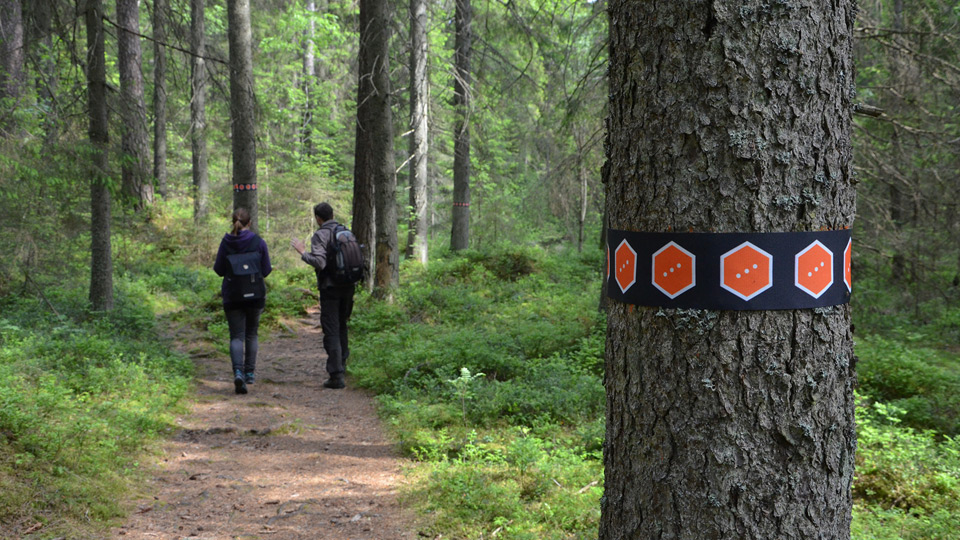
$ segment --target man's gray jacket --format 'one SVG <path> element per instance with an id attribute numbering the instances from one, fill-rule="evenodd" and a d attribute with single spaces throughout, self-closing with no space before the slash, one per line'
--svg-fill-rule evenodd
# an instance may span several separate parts
<path id="1" fill-rule="evenodd" d="M 336 286 L 332 279 L 331 274 L 327 269 L 328 262 L 327 257 L 330 250 L 330 242 L 333 241 L 336 229 L 340 224 L 336 221 L 332 219 L 323 223 L 320 228 L 315 231 L 311 238 L 311 249 L 302 254 L 301 259 L 314 268 L 317 276 L 318 289 L 323 290 L 324 288 Z"/>

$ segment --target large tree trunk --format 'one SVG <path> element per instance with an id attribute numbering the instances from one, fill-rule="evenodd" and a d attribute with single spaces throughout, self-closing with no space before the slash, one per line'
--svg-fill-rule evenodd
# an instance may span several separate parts
<path id="1" fill-rule="evenodd" d="M 455 128 L 454 155 L 454 179 L 451 242 L 451 249 L 456 250 L 469 248 L 470 202 L 470 133 L 469 124 L 472 86 L 471 82 L 472 10 L 470 0 L 456 0 L 455 19 L 456 34 L 455 43 L 455 60 L 454 105 L 457 117 L 457 124 Z"/>
<path id="2" fill-rule="evenodd" d="M 109 183 L 107 147 L 109 143 L 108 130 L 108 112 L 106 96 L 104 31 L 102 21 L 103 10 L 101 0 L 86 0 L 85 15 L 88 49 L 87 58 L 88 103 L 89 115 L 89 138 L 93 148 L 90 172 L 91 200 L 91 266 L 90 301 L 94 311 L 106 311 L 113 309 L 112 262 L 110 233 L 111 199 Z"/>
<path id="3" fill-rule="evenodd" d="M 313 95 L 316 78 L 316 64 L 314 47 L 315 29 L 314 17 L 317 11 L 316 2 L 308 1 L 306 8 L 310 18 L 304 45 L 303 70 L 303 87 L 305 98 L 301 129 L 301 151 L 303 156 L 311 156 L 313 152 L 313 106 L 314 102 Z"/>
<path id="4" fill-rule="evenodd" d="M 416 257 L 422 264 L 426 264 L 428 259 L 427 224 L 427 194 L 428 110 L 427 45 L 426 34 L 427 17 L 425 0 L 410 0 L 410 27 L 411 41 L 410 64 L 410 122 L 411 136 L 409 149 L 410 153 L 409 196 L 410 214 L 407 253 L 407 257 Z"/>
<path id="5" fill-rule="evenodd" d="M 251 228 L 256 230 L 258 225 L 256 152 L 255 109 L 252 50 L 252 34 L 250 18 L 250 0 L 227 0 L 230 67 L 230 88 L 231 102 L 234 208 L 246 207 L 251 215 Z"/>
<path id="6" fill-rule="evenodd" d="M 377 89 L 373 82 L 373 75 L 378 58 L 373 48 L 372 33 L 374 29 L 370 0 L 360 1 L 359 19 L 358 84 L 354 179 L 352 231 L 363 248 L 365 259 L 370 266 L 370 279 L 365 279 L 364 286 L 369 291 L 373 291 L 376 262 L 374 257 L 376 240 L 375 165 L 371 155 L 373 143 L 372 139 L 373 127 L 377 122 Z"/>
<path id="7" fill-rule="evenodd" d="M 367 135 L 368 171 L 372 177 L 375 195 L 376 236 L 374 293 L 388 299 L 399 282 L 399 255 L 397 230 L 396 174 L 393 150 L 393 132 L 390 93 L 389 55 L 390 19 L 386 0 L 360 0 L 361 19 L 367 22 L 361 34 L 361 56 L 366 59 L 364 64 L 370 69 L 366 78 L 373 84 L 363 106 L 364 110 L 358 129 L 363 129 Z"/>
<path id="8" fill-rule="evenodd" d="M 24 33 L 21 0 L 0 0 L 0 101 L 5 100 L 15 101 L 20 97 L 24 81 Z M 5 112 L 0 112 L 0 129 L 10 121 Z M 11 111 L 15 109 L 12 102 L 2 107 L 0 111 Z"/>
<path id="9" fill-rule="evenodd" d="M 192 173 L 194 193 L 194 217 L 196 222 L 200 222 L 205 216 L 207 211 L 207 199 L 209 191 L 206 136 L 205 105 L 206 83 L 206 70 L 204 61 L 205 47 L 204 0 L 191 0 L 191 50 L 193 54 L 191 58 L 191 131 Z"/>
<path id="10" fill-rule="evenodd" d="M 577 149 L 576 162 L 576 169 L 578 182 L 580 189 L 579 210 L 577 218 L 578 232 L 578 239 L 577 244 L 578 252 L 582 252 L 583 247 L 588 204 L 588 176 L 585 169 L 584 161 L 586 152 L 585 143 L 581 129 L 575 122 L 572 128 L 573 135 Z"/>
<path id="11" fill-rule="evenodd" d="M 139 8 L 137 0 L 117 0 L 116 4 L 119 29 L 117 33 L 118 47 L 118 66 L 120 75 L 121 144 L 122 191 L 128 202 L 135 210 L 141 210 L 153 200 L 153 188 L 148 176 L 149 145 L 142 65 L 142 55 L 139 34 Z"/>
<path id="12" fill-rule="evenodd" d="M 600 539 L 849 539 L 854 458 L 854 363 L 849 304 L 813 310 L 749 311 L 672 310 L 609 303 L 606 357 L 607 422 L 604 487 Z M 851 57 L 854 6 L 851 0 L 830 3 L 798 0 L 789 4 L 724 0 L 681 2 L 614 0 L 610 2 L 610 89 L 607 203 L 610 229 L 643 231 L 786 232 L 840 229 L 852 225 L 855 203 L 851 169 L 850 120 L 854 75 Z"/>
<path id="13" fill-rule="evenodd" d="M 155 54 L 154 77 L 154 165 L 153 172 L 159 195 L 167 197 L 167 172 L 166 168 L 167 132 L 166 50 L 165 46 L 166 38 L 165 29 L 167 9 L 167 0 L 154 0 L 153 13 L 154 50 Z"/>
<path id="14" fill-rule="evenodd" d="M 53 0 L 37 0 L 25 4 L 24 18 L 29 21 L 28 26 L 28 42 L 27 49 L 32 61 L 38 68 L 36 72 L 35 80 L 39 109 L 43 117 L 44 140 L 47 145 L 53 144 L 59 136 L 59 117 L 56 98 L 59 81 L 53 47 L 53 35 L 51 31 L 51 21 L 54 15 Z"/>
<path id="15" fill-rule="evenodd" d="M 895 283 L 901 283 L 904 279 L 907 260 L 904 254 L 904 236 L 903 232 L 904 218 L 903 198 L 899 184 L 903 184 L 901 178 L 897 173 L 888 177 L 889 211 L 893 230 L 891 236 L 893 252 L 891 259 L 891 277 Z M 902 67 L 905 60 L 903 52 L 898 50 L 890 50 L 887 56 L 893 92 L 886 92 L 880 95 L 889 98 L 883 107 L 893 118 L 900 118 L 902 109 L 901 104 L 905 92 Z M 891 145 L 895 158 L 893 166 L 898 169 L 911 161 L 911 156 L 903 150 L 900 139 L 899 127 L 893 123 Z M 896 34 L 900 34 L 904 31 L 903 12 L 903 0 L 895 0 L 893 8 L 893 29 Z"/>

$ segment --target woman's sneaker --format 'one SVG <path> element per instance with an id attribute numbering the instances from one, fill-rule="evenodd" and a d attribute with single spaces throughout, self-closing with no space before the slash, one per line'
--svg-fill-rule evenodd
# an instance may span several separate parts
<path id="1" fill-rule="evenodd" d="M 247 389 L 245 380 L 243 372 L 239 370 L 235 370 L 235 375 L 234 381 L 235 387 L 235 394 L 247 394 Z"/>
<path id="2" fill-rule="evenodd" d="M 255 381 L 255 376 L 254 372 L 246 372 L 244 376 L 245 383 L 248 384 L 253 384 Z"/>

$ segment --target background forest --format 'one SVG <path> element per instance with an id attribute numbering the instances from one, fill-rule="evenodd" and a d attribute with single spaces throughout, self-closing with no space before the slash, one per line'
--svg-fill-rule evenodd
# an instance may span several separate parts
<path id="1" fill-rule="evenodd" d="M 602 490 L 604 315 L 601 308 L 604 134 L 608 18 L 604 1 L 544 0 L 402 2 L 379 0 L 389 19 L 388 95 L 395 171 L 399 278 L 387 295 L 363 293 L 358 299 L 351 378 L 375 393 L 401 452 L 412 461 L 406 498 L 435 534 L 468 539 L 497 531 L 504 538 L 596 538 Z M 88 75 L 93 65 L 86 0 L 0 0 L 0 242 L 6 249 L 0 260 L 0 531 L 15 537 L 41 523 L 40 536 L 69 530 L 93 537 L 130 510 L 123 502 L 153 445 L 172 431 L 171 417 L 189 391 L 192 365 L 161 336 L 169 325 L 195 326 L 217 343 L 226 343 L 217 277 L 209 270 L 235 201 L 228 8 L 224 0 L 158 0 L 105 2 L 102 23 L 107 141 L 92 143 Z M 853 538 L 956 538 L 960 525 L 960 183 L 960 3 L 948 1 L 861 1 L 856 33 L 858 112 L 854 140 L 859 199 L 854 234 L 854 317 L 860 387 Z M 290 237 L 307 238 L 313 229 L 312 204 L 328 199 L 346 224 L 353 218 L 355 156 L 366 155 L 357 136 L 358 75 L 362 63 L 359 5 L 351 0 L 250 0 L 259 231 L 274 252 L 264 332 L 276 331 L 311 304 L 312 275 L 286 248 Z M 98 184 L 108 193 L 112 309 L 90 290 Z M 456 142 L 468 125 L 469 248 L 450 249 L 455 213 Z M 411 198 L 417 111 L 427 111 L 426 166 L 422 221 Z M 416 76 L 411 13 L 425 9 L 425 106 L 411 104 Z M 457 65 L 458 8 L 472 7 L 470 62 Z M 416 222 L 428 241 L 414 252 Z M 130 38 L 141 50 L 129 57 Z"/>

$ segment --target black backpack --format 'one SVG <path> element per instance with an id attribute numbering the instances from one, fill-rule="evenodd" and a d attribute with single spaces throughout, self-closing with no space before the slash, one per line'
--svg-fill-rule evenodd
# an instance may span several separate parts
<path id="1" fill-rule="evenodd" d="M 352 232 L 342 225 L 337 225 L 333 232 L 335 236 L 331 239 L 328 257 L 328 266 L 332 280 L 339 285 L 355 284 L 363 279 L 365 267 L 362 249 L 355 236 Z"/>
<path id="2" fill-rule="evenodd" d="M 232 297 L 228 300 L 237 301 L 246 301 L 264 299 L 266 290 L 261 268 L 261 255 L 259 250 L 249 252 L 235 253 L 228 253 L 227 258 L 230 270 L 227 276 L 231 283 L 230 289 Z M 258 247 L 260 243 L 259 237 L 255 236 L 251 244 Z"/>

